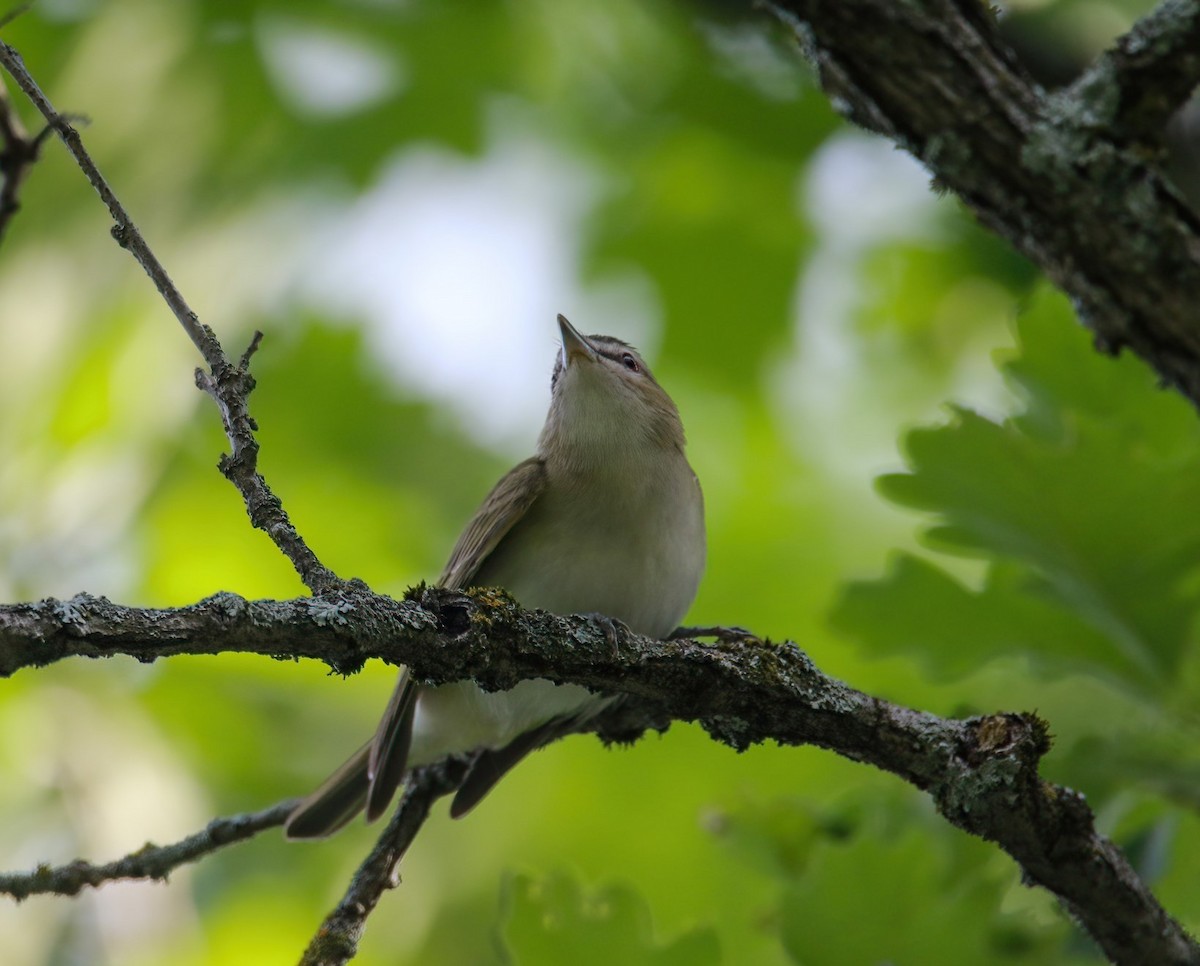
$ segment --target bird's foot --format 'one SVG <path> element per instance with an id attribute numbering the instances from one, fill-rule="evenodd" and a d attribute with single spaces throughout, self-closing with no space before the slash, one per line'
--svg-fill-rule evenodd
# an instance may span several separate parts
<path id="1" fill-rule="evenodd" d="M 715 638 L 723 643 L 761 642 L 763 640 L 748 629 L 738 626 L 680 626 L 669 635 L 667 639 L 682 639 L 706 637 Z"/>
<path id="2" fill-rule="evenodd" d="M 620 644 L 622 637 L 631 636 L 633 632 L 623 621 L 597 612 L 592 612 L 585 615 L 600 626 L 610 647 L 613 658 L 619 657 L 620 651 Z"/>

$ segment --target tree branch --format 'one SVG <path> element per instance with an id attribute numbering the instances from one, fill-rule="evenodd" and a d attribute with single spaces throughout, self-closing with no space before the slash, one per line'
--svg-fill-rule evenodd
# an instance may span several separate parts
<path id="1" fill-rule="evenodd" d="M 1072 87 L 1072 97 L 1081 102 L 1089 101 L 1108 105 L 1107 130 L 1103 133 L 1114 138 L 1124 137 L 1149 144 L 1162 143 L 1167 122 L 1186 102 L 1200 81 L 1200 4 L 1192 0 L 1166 0 L 1160 6 L 1143 18 L 1089 69 Z"/>
<path id="2" fill-rule="evenodd" d="M 76 895 L 86 887 L 97 887 L 106 882 L 123 879 L 147 879 L 164 880 L 179 866 L 196 860 L 224 846 L 245 840 L 268 828 L 282 825 L 296 802 L 288 799 L 262 811 L 215 819 L 202 830 L 178 842 L 165 846 L 147 844 L 137 851 L 111 863 L 98 866 L 80 859 L 59 867 L 40 866 L 32 872 L 0 874 L 0 892 L 21 900 L 31 895 L 50 893 L 67 896 Z"/>
<path id="3" fill-rule="evenodd" d="M 27 70 L 17 50 L 0 41 L 0 64 L 6 69 L 60 137 L 69 152 L 109 210 L 114 222 L 111 232 L 116 241 L 136 258 L 209 366 L 209 372 L 195 371 L 196 384 L 213 398 L 220 411 L 232 454 L 222 457 L 218 467 L 242 494 L 252 526 L 264 531 L 293 565 L 305 584 L 316 594 L 334 591 L 344 582 L 322 564 L 294 527 L 282 505 L 257 470 L 258 443 L 254 435 L 257 425 L 248 412 L 248 397 L 255 385 L 248 364 L 263 335 L 257 332 L 237 367 L 232 364 L 211 329 L 199 321 L 84 147 L 79 134 L 66 117 L 58 113 Z"/>
<path id="4" fill-rule="evenodd" d="M 1096 832 L 1091 813 L 1078 793 L 1044 782 L 1037 766 L 1050 745 L 1046 725 L 1032 714 L 999 714 L 963 720 L 943 719 L 866 695 L 822 674 L 797 647 L 750 640 L 707 646 L 691 640 L 657 641 L 626 634 L 615 655 L 604 630 L 588 618 L 525 611 L 501 591 L 460 592 L 418 587 L 402 602 L 350 587 L 333 599 L 249 602 L 227 593 L 178 610 L 139 610 L 88 597 L 0 607 L 0 673 L 72 656 L 127 654 L 144 661 L 179 653 L 207 654 L 238 650 L 284 658 L 319 657 L 341 672 L 355 670 L 370 657 L 410 665 L 421 678 L 436 683 L 472 678 L 489 690 L 510 688 L 520 679 L 539 677 L 629 696 L 625 703 L 588 726 L 607 740 L 627 740 L 673 720 L 698 721 L 713 738 L 740 749 L 769 740 L 790 745 L 813 744 L 888 771 L 930 794 L 943 816 L 958 827 L 996 843 L 1021 864 L 1027 879 L 1053 891 L 1116 963 L 1196 964 L 1200 948 L 1157 902 L 1117 847 Z"/>
<path id="5" fill-rule="evenodd" d="M 523 612 L 504 596 L 419 590 L 403 603 L 372 595 L 361 584 L 340 582 L 307 548 L 256 471 L 257 445 L 245 401 L 254 384 L 247 366 L 257 338 L 236 368 L 183 299 L 84 149 L 78 133 L 48 102 L 12 48 L 0 43 L 0 60 L 47 119 L 105 202 L 115 221 L 113 235 L 141 263 L 211 368 L 197 382 L 217 400 L 233 450 L 221 468 L 242 492 L 253 524 L 269 533 L 318 596 L 315 600 L 251 603 L 227 594 L 175 611 L 139 611 L 90 597 L 0 608 L 0 673 L 81 655 L 131 654 L 139 659 L 236 649 L 280 656 L 318 656 L 345 672 L 372 656 L 412 665 L 431 682 L 474 678 L 489 688 L 505 688 L 526 677 L 543 677 L 632 696 L 593 725 L 603 736 L 625 738 L 670 719 L 697 720 L 717 739 L 739 748 L 765 740 L 814 744 L 885 769 L 928 792 L 949 822 L 999 844 L 1022 865 L 1028 879 L 1052 890 L 1117 963 L 1200 962 L 1200 947 L 1165 913 L 1116 847 L 1095 832 L 1091 813 L 1076 792 L 1043 782 L 1036 769 L 1048 746 L 1046 726 L 1033 715 L 1008 714 L 949 721 L 873 698 L 825 676 L 797 648 L 750 641 L 716 646 L 628 637 L 615 656 L 602 630 L 586 619 Z M 1112 352 L 1127 344 L 1200 404 L 1200 336 L 1191 319 L 1200 298 L 1200 222 L 1150 161 L 1142 143 L 1194 83 L 1197 64 L 1187 53 L 1195 36 L 1197 0 L 1170 0 L 1073 87 L 1049 96 L 1032 83 L 997 39 L 985 11 L 973 0 L 841 0 L 780 0 L 778 7 L 808 46 L 825 85 L 848 116 L 906 146 L 991 227 L 1021 250 L 1073 297 L 1101 347 Z M 353 948 L 362 922 L 438 792 L 420 778 L 344 901 L 343 947 Z"/>
<path id="6" fill-rule="evenodd" d="M 212 370 L 216 372 L 229 363 L 212 330 L 201 324 L 196 313 L 192 311 L 162 265 L 146 243 L 143 237 L 84 147 L 78 132 L 63 115 L 59 114 L 29 73 L 19 53 L 6 43 L 0 42 L 0 62 L 62 140 L 68 151 L 108 209 L 115 223 L 111 231 L 117 242 L 131 253 L 153 281 L 157 289 Z"/>
<path id="7" fill-rule="evenodd" d="M 1160 137 L 1155 127 L 1180 103 L 1200 75 L 1197 40 L 1200 0 L 1169 0 L 1127 35 L 1074 86 L 1050 95 L 1033 82 L 998 38 L 986 6 L 974 0 L 839 0 L 774 0 L 766 5 L 797 34 L 835 106 L 852 120 L 891 139 L 924 163 L 940 184 L 955 192 L 986 225 L 1038 265 L 1075 303 L 1083 322 L 1093 330 L 1098 347 L 1113 354 L 1127 345 L 1156 369 L 1162 378 L 1200 405 L 1200 328 L 1193 323 L 1200 302 L 1200 221 L 1152 160 L 1157 152 L 1129 137 Z"/>
<path id="8" fill-rule="evenodd" d="M 399 884 L 398 865 L 428 816 L 430 808 L 436 799 L 455 790 L 466 776 L 467 759 L 451 758 L 439 763 L 414 770 L 408 778 L 400 804 L 372 851 L 361 864 L 338 906 L 327 916 L 300 960 L 300 966 L 341 966 L 355 956 L 367 918 L 385 891 Z"/>

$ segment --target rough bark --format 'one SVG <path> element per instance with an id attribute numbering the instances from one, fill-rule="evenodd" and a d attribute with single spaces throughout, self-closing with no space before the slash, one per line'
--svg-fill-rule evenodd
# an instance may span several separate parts
<path id="1" fill-rule="evenodd" d="M 562 617 L 524 610 L 495 590 L 467 593 L 420 587 L 401 602 L 350 587 L 334 598 L 250 602 L 229 593 L 177 610 L 142 610 L 87 597 L 0 607 L 0 674 L 77 655 L 94 657 L 124 654 L 146 661 L 178 653 L 214 654 L 233 649 L 285 658 L 320 657 L 342 673 L 354 670 L 372 656 L 412 666 L 423 679 L 438 683 L 470 677 L 489 689 L 508 688 L 523 678 L 538 677 L 629 695 L 626 702 L 591 726 L 608 740 L 631 740 L 649 728 L 662 729 L 672 720 L 697 721 L 716 739 L 739 749 L 771 739 L 785 745 L 813 744 L 890 772 L 930 794 L 946 820 L 1005 849 L 1023 868 L 1027 880 L 1052 890 L 1116 963 L 1190 964 L 1200 962 L 1200 948 L 1157 902 L 1117 847 L 1096 832 L 1091 811 L 1077 792 L 1041 780 L 1037 766 L 1050 744 L 1046 725 L 1033 714 L 999 714 L 960 720 L 944 719 L 871 697 L 821 673 L 798 647 L 751 639 L 704 645 L 692 640 L 657 641 L 626 634 L 615 652 L 604 629 L 585 617 Z"/>
<path id="2" fill-rule="evenodd" d="M 586 620 L 523 612 L 505 597 L 419 590 L 403 603 L 378 596 L 329 572 L 309 550 L 256 470 L 257 443 L 248 409 L 250 348 L 236 366 L 184 301 L 84 149 L 77 131 L 50 105 L 12 49 L 0 43 L 0 59 L 47 119 L 113 214 L 113 237 L 136 256 L 210 366 L 196 381 L 217 402 L 232 449 L 221 468 L 243 495 L 252 523 L 273 538 L 318 598 L 283 602 L 249 602 L 227 593 L 177 611 L 128 608 L 90 597 L 0 607 L 0 675 L 74 656 L 128 654 L 145 661 L 172 654 L 239 650 L 284 657 L 317 656 L 341 672 L 355 670 L 368 656 L 409 664 L 431 682 L 471 677 L 490 687 L 506 687 L 525 677 L 546 677 L 631 696 L 593 725 L 605 738 L 625 740 L 674 720 L 698 720 L 715 738 L 740 748 L 765 740 L 815 744 L 884 769 L 928 792 L 949 822 L 999 844 L 1022 865 L 1028 879 L 1053 891 L 1116 963 L 1200 963 L 1200 947 L 1165 913 L 1116 847 L 1097 834 L 1081 795 L 1041 780 L 1036 769 L 1049 744 L 1045 725 L 1034 715 L 1012 713 L 949 721 L 873 698 L 821 674 L 798 648 L 748 640 L 711 646 L 628 638 L 614 655 L 603 630 Z M 834 102 L 849 118 L 909 149 L 988 226 L 1012 243 L 1070 295 L 1104 351 L 1129 346 L 1195 402 L 1200 403 L 1200 333 L 1191 318 L 1200 300 L 1200 221 L 1161 173 L 1162 127 L 1200 76 L 1200 0 L 1168 0 L 1067 89 L 1047 94 L 1031 80 L 998 38 L 986 7 L 972 0 L 779 0 L 773 8 L 801 38 Z M 428 799 L 413 795 L 348 893 L 347 943 L 324 961 L 345 961 L 391 865 L 423 818 Z M 443 787 L 431 777 L 426 794 Z"/>
<path id="3" fill-rule="evenodd" d="M 1200 81 L 1200 0 L 1166 0 L 1068 88 L 1048 93 L 1032 80 L 999 38 L 989 8 L 975 0 L 780 0 L 767 5 L 796 33 L 834 105 L 852 121 L 895 142 L 925 164 L 939 186 L 959 196 L 984 224 L 1029 258 L 1070 297 L 1101 350 L 1112 353 L 1128 346 L 1195 403 L 1200 406 L 1200 219 L 1161 170 L 1166 122 Z"/>

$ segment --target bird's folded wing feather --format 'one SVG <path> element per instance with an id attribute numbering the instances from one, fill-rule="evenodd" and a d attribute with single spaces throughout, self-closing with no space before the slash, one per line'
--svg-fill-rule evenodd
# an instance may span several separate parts
<path id="1" fill-rule="evenodd" d="M 544 463 L 539 457 L 533 457 L 517 465 L 496 484 L 459 539 L 438 584 L 446 588 L 465 589 L 478 571 L 483 562 L 518 521 L 525 515 L 545 489 L 546 475 Z M 370 790 L 367 801 L 367 819 L 372 820 L 383 812 L 403 778 L 411 737 L 416 685 L 405 667 L 375 735 L 369 755 Z"/>
<path id="2" fill-rule="evenodd" d="M 517 522 L 525 515 L 544 491 L 546 486 L 546 473 L 544 461 L 539 457 L 532 457 L 517 465 L 496 484 L 460 537 L 438 582 L 439 586 L 451 589 L 467 589 L 483 563 Z"/>

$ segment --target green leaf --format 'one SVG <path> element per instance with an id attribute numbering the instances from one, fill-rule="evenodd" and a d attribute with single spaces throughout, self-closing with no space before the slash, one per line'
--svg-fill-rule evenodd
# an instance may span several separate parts
<path id="1" fill-rule="evenodd" d="M 1046 916 L 1044 910 L 1025 914 L 1001 911 L 1005 894 L 1012 886 L 1011 872 L 1001 877 L 984 868 L 957 869 L 930 835 L 911 829 L 893 842 L 870 834 L 839 845 L 827 843 L 815 853 L 811 870 L 783 894 L 780 928 L 785 947 L 795 963 L 891 963 L 897 966 L 953 966 L 1019 962 L 1025 966 L 1063 963 L 1063 940 L 1069 933 L 1065 922 Z"/>
<path id="2" fill-rule="evenodd" d="M 873 648 L 921 650 L 946 673 L 966 673 L 1002 652 L 1020 653 L 1062 670 L 1086 664 L 1145 694 L 1171 690 L 1188 652 L 1200 597 L 1197 562 L 1200 554 L 1200 437 L 1183 402 L 1158 390 L 1145 366 L 1133 360 L 1112 361 L 1097 354 L 1073 324 L 1060 297 L 1042 294 L 1020 325 L 1021 354 L 1005 366 L 1006 375 L 1027 403 L 1023 412 L 1001 423 L 960 408 L 946 425 L 912 431 L 905 440 L 910 472 L 880 478 L 880 491 L 893 502 L 935 515 L 926 539 L 934 548 L 989 561 L 983 589 L 974 592 L 928 567 L 905 561 L 875 585 L 853 585 L 835 611 L 835 622 Z"/>
<path id="3" fill-rule="evenodd" d="M 644 899 L 629 886 L 609 886 L 586 895 L 577 881 L 565 872 L 538 879 L 525 875 L 514 875 L 507 884 L 505 896 L 506 915 L 502 935 L 513 962 L 525 966 L 539 963 L 608 966 L 617 962 L 623 966 L 703 966 L 720 962 L 720 952 L 715 933 L 708 929 L 694 929 L 669 942 L 661 944 L 654 939 L 649 909 Z"/>
<path id="4" fill-rule="evenodd" d="M 1108 675 L 1118 682 L 1141 681 L 1139 667 L 1110 645 L 1107 638 L 1070 609 L 1041 593 L 1024 567 L 993 567 L 982 590 L 972 590 L 932 563 L 910 554 L 897 554 L 883 579 L 848 584 L 831 617 L 835 627 L 880 654 L 913 654 L 934 679 L 953 679 L 965 676 L 992 659 L 1019 653 L 1050 673 L 1062 673 L 1081 670 Z"/>
<path id="5" fill-rule="evenodd" d="M 1148 789 L 1164 799 L 1175 802 L 1195 812 L 1200 812 L 1200 738 L 1194 727 L 1174 729 L 1160 725 L 1158 729 L 1117 734 L 1110 737 L 1091 736 L 1077 743 L 1063 760 L 1056 763 L 1055 778 L 1094 793 L 1109 795 L 1133 785 Z"/>
<path id="6" fill-rule="evenodd" d="M 788 880 L 801 875 L 808 863 L 815 844 L 825 835 L 848 835 L 852 825 L 845 819 L 830 820 L 824 818 L 805 801 L 785 798 L 746 801 L 738 807 L 718 814 L 710 824 L 713 829 L 746 863 L 760 872 Z"/>
<path id="7" fill-rule="evenodd" d="M 984 842 L 958 833 L 950 835 L 917 793 L 880 784 L 845 797 L 833 807 L 820 808 L 799 798 L 749 799 L 730 811 L 714 828 L 747 865 L 779 882 L 779 906 L 770 916 L 791 959 L 799 964 L 817 964 L 831 962 L 917 964 L 1062 963 L 1063 943 L 1073 935 L 1048 895 L 1018 890 L 1015 869 Z"/>

